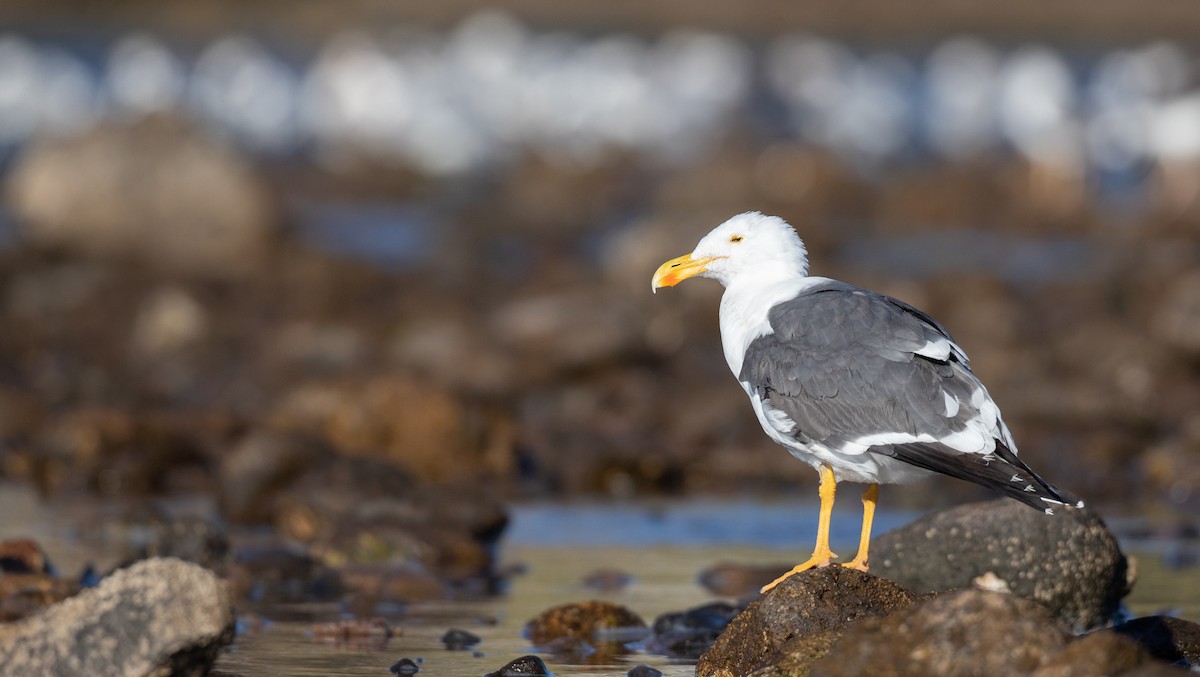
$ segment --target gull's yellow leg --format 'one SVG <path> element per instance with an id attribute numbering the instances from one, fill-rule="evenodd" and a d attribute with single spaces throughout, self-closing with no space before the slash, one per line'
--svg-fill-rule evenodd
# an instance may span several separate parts
<path id="1" fill-rule="evenodd" d="M 878 483 L 873 483 L 862 493 L 862 501 L 864 506 L 862 529 L 858 553 L 852 561 L 842 564 L 844 566 L 856 569 L 864 572 L 868 571 L 868 553 L 870 536 L 875 509 L 879 494 L 879 487 Z"/>
<path id="2" fill-rule="evenodd" d="M 759 592 L 764 593 L 794 574 L 814 568 L 827 566 L 838 556 L 830 550 L 829 543 L 830 522 L 836 489 L 836 481 L 832 469 L 829 465 L 824 464 L 819 467 L 820 481 L 819 495 L 821 502 L 819 517 L 817 540 L 812 556 L 805 562 L 800 564 L 762 588 Z"/>

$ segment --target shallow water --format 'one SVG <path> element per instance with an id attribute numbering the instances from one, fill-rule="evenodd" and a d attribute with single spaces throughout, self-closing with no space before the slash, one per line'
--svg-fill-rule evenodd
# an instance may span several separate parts
<path id="1" fill-rule="evenodd" d="M 218 669 L 238 675 L 389 675 L 388 667 L 403 657 L 421 661 L 423 675 L 483 675 L 534 649 L 521 635 L 525 622 L 552 606 L 600 598 L 626 605 L 650 624 L 661 613 L 685 610 L 717 599 L 696 582 L 699 573 L 718 563 L 777 564 L 784 568 L 806 557 L 814 535 L 816 504 L 789 501 L 691 499 L 630 504 L 562 503 L 513 506 L 513 522 L 501 549 L 501 567 L 519 569 L 505 594 L 487 600 L 422 602 L 382 614 L 400 633 L 382 645 L 338 647 L 310 637 L 312 623 L 337 620 L 343 611 L 331 603 L 266 610 L 259 616 L 243 612 L 239 637 L 218 663 Z M 40 504 L 29 489 L 0 486 L 0 539 L 30 535 L 42 543 L 63 575 L 72 576 L 89 560 L 102 570 L 114 564 L 118 553 L 98 535 L 72 530 L 72 510 Z M 1197 542 L 1125 536 L 1121 543 L 1137 560 L 1139 582 L 1126 602 L 1132 616 L 1166 612 L 1200 622 L 1200 566 L 1168 568 L 1163 561 L 1177 561 L 1180 550 L 1196 555 Z M 605 665 L 577 665 L 543 655 L 555 675 L 622 675 L 639 663 L 651 664 L 670 676 L 694 675 L 694 664 L 637 652 Z M 852 555 L 860 519 L 856 502 L 848 502 L 834 512 L 832 541 L 836 551 Z M 602 568 L 618 569 L 633 577 L 632 583 L 617 592 L 599 592 L 582 584 L 585 575 Z M 450 627 L 466 630 L 483 638 L 475 651 L 447 651 L 439 640 Z M 877 514 L 877 534 L 917 518 L 916 512 L 888 509 Z M 1137 517 L 1109 520 L 1118 535 L 1153 533 Z"/>
<path id="2" fill-rule="evenodd" d="M 790 502 L 691 500 L 637 505 L 558 504 L 518 506 L 502 554 L 503 566 L 520 565 L 525 572 L 513 578 L 508 593 L 496 599 L 478 602 L 442 602 L 415 604 L 390 620 L 402 631 L 381 650 L 340 649 L 315 642 L 306 635 L 311 623 L 276 623 L 260 633 L 243 635 L 219 664 L 220 669 L 248 675 L 386 675 L 388 666 L 403 657 L 422 661 L 422 674 L 453 675 L 483 675 L 534 649 L 521 635 L 524 623 L 551 606 L 598 598 L 624 604 L 650 624 L 658 614 L 688 609 L 717 599 L 697 583 L 698 573 L 720 562 L 788 565 L 806 558 L 817 506 Z M 1138 560 L 1140 581 L 1126 602 L 1132 616 L 1168 612 L 1194 620 L 1200 619 L 1200 567 L 1169 569 L 1162 565 L 1163 542 L 1135 541 L 1124 545 Z M 543 655 L 550 670 L 558 675 L 623 675 L 636 664 L 650 664 L 669 676 L 694 675 L 694 664 L 638 652 L 604 665 L 575 665 Z M 614 593 L 599 592 L 583 586 L 582 578 L 600 568 L 617 568 L 635 578 L 629 586 Z M 850 553 L 857 538 L 858 513 L 850 507 L 834 514 L 832 543 Z M 451 627 L 465 629 L 483 638 L 476 651 L 445 651 L 439 637 Z M 879 533 L 917 517 L 916 513 L 889 510 L 878 515 Z"/>

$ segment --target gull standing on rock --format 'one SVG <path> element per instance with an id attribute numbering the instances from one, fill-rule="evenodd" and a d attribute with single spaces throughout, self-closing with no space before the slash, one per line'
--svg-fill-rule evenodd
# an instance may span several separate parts
<path id="1" fill-rule="evenodd" d="M 1017 457 L 1016 445 L 995 404 L 969 366 L 967 356 L 942 325 L 927 314 L 899 300 L 832 279 L 808 275 L 807 251 L 792 227 L 780 218 L 750 211 L 727 220 L 701 239 L 692 253 L 665 262 L 654 274 L 651 288 L 668 287 L 694 276 L 714 278 L 726 288 L 720 304 L 720 329 L 725 359 L 749 396 L 754 412 L 767 435 L 819 471 L 821 503 L 817 539 L 812 557 L 763 588 L 764 593 L 795 573 L 831 564 L 837 556 L 829 548 L 829 526 L 837 480 L 869 484 L 862 496 L 864 514 L 858 555 L 844 566 L 867 571 L 869 539 L 879 484 L 909 483 L 939 472 L 1002 492 L 1051 515 L 1057 505 L 1083 506 L 1043 480 Z"/>

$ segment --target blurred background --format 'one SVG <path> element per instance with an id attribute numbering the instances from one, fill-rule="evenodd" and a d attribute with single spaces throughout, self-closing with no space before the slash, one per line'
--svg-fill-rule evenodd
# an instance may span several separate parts
<path id="1" fill-rule="evenodd" d="M 315 2 L 171 3 L 7 0 L 0 8 L 0 474 L 8 491 L 34 491 L 40 504 L 83 503 L 88 527 L 167 551 L 163 527 L 189 514 L 202 542 L 232 525 L 269 525 L 288 538 L 347 556 L 403 547 L 378 535 L 389 518 L 425 545 L 408 553 L 439 572 L 479 572 L 513 502 L 590 498 L 814 496 L 815 473 L 766 440 L 720 355 L 716 284 L 702 281 L 650 295 L 650 273 L 734 213 L 755 209 L 787 218 L 808 244 L 813 270 L 905 299 L 939 317 L 969 354 L 1033 468 L 1109 514 L 1135 515 L 1174 533 L 1195 533 L 1200 480 L 1200 5 L 1189 0 L 966 3 L 778 2 L 440 3 Z M 885 490 L 885 504 L 923 510 L 988 495 L 970 484 L 934 479 L 927 490 Z M 427 512 L 362 512 L 364 501 L 413 501 Z"/>

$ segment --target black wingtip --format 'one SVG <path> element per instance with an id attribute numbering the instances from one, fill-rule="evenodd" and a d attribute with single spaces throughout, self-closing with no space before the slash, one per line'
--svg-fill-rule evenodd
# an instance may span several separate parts
<path id="1" fill-rule="evenodd" d="M 922 468 L 968 481 L 995 490 L 1034 508 L 1054 515 L 1053 509 L 1058 506 L 1083 508 L 1083 502 L 1050 485 L 1034 472 L 1014 453 L 998 440 L 995 452 L 989 455 L 967 454 L 937 444 L 919 443 L 895 444 L 871 448 L 872 452 L 881 453 Z"/>

